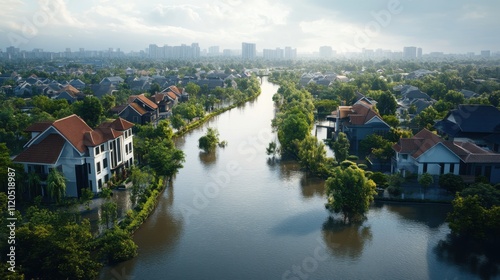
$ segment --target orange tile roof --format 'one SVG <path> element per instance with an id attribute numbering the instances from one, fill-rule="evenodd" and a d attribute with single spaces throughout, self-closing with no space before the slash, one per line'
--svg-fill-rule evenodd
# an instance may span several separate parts
<path id="1" fill-rule="evenodd" d="M 66 86 L 59 91 L 60 92 L 66 91 L 67 92 L 71 94 L 71 95 L 75 95 L 79 93 L 80 93 L 80 91 L 71 85 L 68 85 Z"/>
<path id="2" fill-rule="evenodd" d="M 52 164 L 56 163 L 60 155 L 65 143 L 65 139 L 58 134 L 50 134 L 41 141 L 40 143 L 32 145 L 26 149 L 13 159 L 14 162 L 25 163 L 33 163 Z"/>
<path id="3" fill-rule="evenodd" d="M 143 103 L 149 107 L 154 110 L 158 108 L 158 107 L 154 102 L 147 98 L 144 94 L 139 94 L 141 95 L 136 95 L 134 101 L 137 99 L 138 99 Z"/>
<path id="4" fill-rule="evenodd" d="M 142 107 L 138 104 L 133 102 L 128 104 L 130 105 L 128 106 L 130 106 L 135 110 L 141 115 L 143 115 L 147 113 L 147 111 Z"/>

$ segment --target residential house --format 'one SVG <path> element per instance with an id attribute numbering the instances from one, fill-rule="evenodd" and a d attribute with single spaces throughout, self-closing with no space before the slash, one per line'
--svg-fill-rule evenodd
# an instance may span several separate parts
<path id="1" fill-rule="evenodd" d="M 461 142 L 449 140 L 445 140 L 425 128 L 412 137 L 400 139 L 399 142 L 393 145 L 393 149 L 396 153 L 392 163 L 392 171 L 401 173 L 405 176 L 407 171 L 420 175 L 424 173 L 428 173 L 432 175 L 441 175 L 449 173 L 463 176 L 465 180 L 473 182 L 476 177 L 480 176 L 484 176 L 492 183 L 500 183 L 500 154 L 494 153 L 488 150 L 482 148 L 471 142 Z"/>
<path id="2" fill-rule="evenodd" d="M 448 139 L 458 141 L 470 141 L 481 147 L 487 148 L 495 152 L 500 152 L 500 110 L 491 105 L 471 105 L 460 105 L 455 109 L 451 110 L 443 119 L 435 124 L 435 127 L 441 135 L 445 135 Z"/>
<path id="3" fill-rule="evenodd" d="M 369 102 L 369 100 L 361 99 L 351 106 L 341 106 L 329 116 L 327 116 L 327 120 L 335 122 L 335 133 L 344 132 L 347 136 L 350 142 L 350 148 L 355 154 L 359 148 L 359 143 L 369 135 L 374 134 L 383 135 L 389 132 L 390 126 L 384 122 L 382 118 L 373 108 L 373 104 Z"/>
<path id="4" fill-rule="evenodd" d="M 86 84 L 84 82 L 79 79 L 74 79 L 70 81 L 69 84 L 75 88 L 79 90 L 83 90 L 85 88 Z"/>
<path id="5" fill-rule="evenodd" d="M 117 86 L 121 83 L 125 82 L 124 81 L 120 76 L 113 76 L 109 77 L 103 78 L 100 83 L 102 85 L 113 84 L 111 85 Z"/>
<path id="6" fill-rule="evenodd" d="M 155 124 L 159 119 L 159 109 L 157 104 L 149 99 L 143 94 L 138 95 L 133 95 L 128 98 L 128 104 L 117 114 L 122 118 L 130 122 L 143 125 L 149 123 Z"/>
<path id="7" fill-rule="evenodd" d="M 90 128 L 78 115 L 72 115 L 52 122 L 43 122 L 33 124 L 25 130 L 31 133 L 31 138 L 25 146 L 23 151 L 13 159 L 13 162 L 23 164 L 25 172 L 38 174 L 42 182 L 42 193 L 46 193 L 46 182 L 49 172 L 55 168 L 64 174 L 66 181 L 66 195 L 72 197 L 79 197 L 85 187 L 96 193 L 100 192 L 113 175 L 132 165 L 134 161 L 133 150 L 133 137 L 132 130 L 133 124 L 123 119 L 119 118 L 111 122 L 102 123 L 95 129 Z"/>
<path id="8" fill-rule="evenodd" d="M 79 100 L 83 100 L 85 96 L 82 92 L 70 85 L 67 85 L 67 86 L 60 90 L 54 99 L 63 99 L 67 100 L 69 104 L 71 104 Z"/>

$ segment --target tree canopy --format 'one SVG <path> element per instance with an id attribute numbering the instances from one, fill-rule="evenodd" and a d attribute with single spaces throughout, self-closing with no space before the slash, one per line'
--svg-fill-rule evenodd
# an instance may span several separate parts
<path id="1" fill-rule="evenodd" d="M 325 183 L 327 191 L 327 209 L 336 213 L 342 213 L 344 222 L 353 222 L 361 220 L 366 212 L 368 211 L 370 203 L 372 202 L 376 193 L 376 184 L 365 176 L 365 172 L 354 164 L 345 168 L 341 167 L 337 167 L 333 169 L 332 175 Z"/>

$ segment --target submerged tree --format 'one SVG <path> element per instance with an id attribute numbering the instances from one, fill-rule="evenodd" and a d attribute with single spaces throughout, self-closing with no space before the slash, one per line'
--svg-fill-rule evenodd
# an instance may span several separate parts
<path id="1" fill-rule="evenodd" d="M 350 144 L 345 133 L 341 132 L 338 135 L 337 139 L 332 145 L 333 151 L 334 149 L 335 158 L 337 162 L 341 162 L 347 159 L 349 152 Z"/>
<path id="2" fill-rule="evenodd" d="M 217 129 L 212 128 L 208 128 L 206 134 L 203 136 L 199 138 L 199 142 L 198 147 L 208 153 L 209 152 L 214 151 L 218 144 L 219 145 L 225 145 L 225 141 L 221 142 L 219 140 L 219 134 L 217 130 Z"/>
<path id="3" fill-rule="evenodd" d="M 327 209 L 336 213 L 342 213 L 344 221 L 349 223 L 361 220 L 368 209 L 376 194 L 376 184 L 365 176 L 365 172 L 353 164 L 347 168 L 337 167 L 332 171 L 332 176 L 326 180 L 326 185 L 328 201 L 326 205 Z"/>

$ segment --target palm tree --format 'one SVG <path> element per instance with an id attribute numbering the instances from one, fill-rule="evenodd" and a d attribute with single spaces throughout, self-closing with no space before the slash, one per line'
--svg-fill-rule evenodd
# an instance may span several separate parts
<path id="1" fill-rule="evenodd" d="M 66 191 L 66 180 L 63 174 L 56 169 L 54 167 L 49 173 L 47 180 L 47 184 L 49 195 L 58 203 L 60 202 L 62 197 L 65 195 Z"/>

